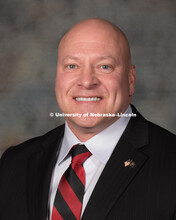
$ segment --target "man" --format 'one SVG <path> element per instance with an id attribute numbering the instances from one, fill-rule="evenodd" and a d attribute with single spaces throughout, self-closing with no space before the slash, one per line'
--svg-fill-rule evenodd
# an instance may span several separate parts
<path id="1" fill-rule="evenodd" d="M 11 148 L 5 152 L 1 159 L 0 168 L 0 219 L 5 220 L 13 219 L 18 220 L 73 219 L 94 220 L 112 219 L 119 220 L 172 220 L 176 219 L 176 153 L 175 136 L 169 132 L 145 120 L 130 102 L 135 89 L 135 67 L 131 63 L 131 57 L 128 42 L 121 30 L 114 25 L 102 19 L 87 19 L 77 24 L 63 36 L 59 46 L 57 73 L 55 90 L 58 103 L 63 113 L 67 114 L 65 126 L 61 126 L 40 137 L 29 140 L 16 147 Z M 133 113 L 137 117 L 120 117 L 121 113 L 128 115 Z M 73 113 L 81 115 L 74 118 Z"/>

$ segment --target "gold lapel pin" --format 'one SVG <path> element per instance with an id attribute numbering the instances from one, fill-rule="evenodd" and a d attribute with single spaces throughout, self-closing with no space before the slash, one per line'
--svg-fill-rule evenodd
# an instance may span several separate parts
<path id="1" fill-rule="evenodd" d="M 129 166 L 133 168 L 134 168 L 135 164 L 135 163 L 132 159 L 128 159 L 128 160 L 124 162 L 124 166 L 126 167 Z"/>

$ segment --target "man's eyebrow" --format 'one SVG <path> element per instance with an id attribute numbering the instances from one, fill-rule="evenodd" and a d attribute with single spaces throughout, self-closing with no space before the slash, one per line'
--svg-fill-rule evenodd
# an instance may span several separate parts
<path id="1" fill-rule="evenodd" d="M 75 56 L 66 56 L 66 58 L 65 56 L 63 60 L 70 59 L 75 60 L 79 60 L 81 59 Z"/>
<path id="2" fill-rule="evenodd" d="M 96 60 L 101 61 L 106 60 L 110 60 L 110 59 L 114 61 L 116 61 L 116 59 L 114 57 L 110 56 L 99 56 L 101 57 L 97 57 Z"/>
<path id="3" fill-rule="evenodd" d="M 101 61 L 110 59 L 114 61 L 115 63 L 120 64 L 120 61 L 117 57 L 115 58 L 111 56 L 100 56 L 102 57 L 98 57 L 97 60 Z"/>
<path id="4" fill-rule="evenodd" d="M 111 56 L 99 56 L 101 57 L 97 57 L 97 59 L 101 60 L 106 59 L 115 59 Z"/>

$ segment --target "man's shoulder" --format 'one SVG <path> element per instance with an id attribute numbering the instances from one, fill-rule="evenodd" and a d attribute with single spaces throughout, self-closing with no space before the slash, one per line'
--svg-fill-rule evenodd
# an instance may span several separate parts
<path id="1" fill-rule="evenodd" d="M 28 156 L 40 150 L 41 148 L 53 143 L 59 140 L 63 136 L 64 130 L 64 125 L 61 125 L 49 131 L 43 135 L 32 138 L 18 145 L 9 147 L 3 154 L 1 158 L 2 159 L 9 157 L 14 156 L 19 157 L 22 155 L 25 159 L 25 155 Z"/>
<path id="2" fill-rule="evenodd" d="M 173 148 L 176 153 L 176 135 L 172 133 L 164 128 L 157 125 L 152 122 L 148 121 L 148 131 L 150 144 L 151 143 L 160 145 L 160 149 L 163 146 L 167 147 L 168 150 L 172 148 Z"/>
<path id="3" fill-rule="evenodd" d="M 149 130 L 151 135 L 154 134 L 156 138 L 157 136 L 158 138 L 158 134 L 160 138 L 169 138 L 173 139 L 171 138 L 175 139 L 176 137 L 176 135 L 171 132 L 168 130 L 150 121 L 148 121 Z"/>
<path id="4" fill-rule="evenodd" d="M 137 117 L 138 120 L 134 120 L 134 122 L 136 122 L 140 125 L 138 126 L 146 127 L 147 125 L 149 132 L 149 134 L 154 134 L 158 136 L 159 134 L 160 138 L 164 137 L 162 138 L 174 138 L 176 137 L 175 134 L 174 134 L 162 127 L 154 123 L 147 119 L 146 120 L 135 107 L 136 106 L 131 105 L 133 112 L 136 113 Z M 134 123 L 133 124 L 134 126 Z"/>
<path id="5" fill-rule="evenodd" d="M 125 132 L 125 136 L 130 140 L 133 145 L 137 147 L 145 146 L 148 147 L 152 147 L 152 149 L 158 149 L 158 150 L 162 148 L 168 150 L 172 148 L 173 152 L 174 151 L 176 150 L 176 136 L 169 131 L 163 128 L 144 118 L 137 110 L 133 105 L 132 109 L 134 113 L 136 113 L 137 116 L 131 119 L 129 123 Z"/>

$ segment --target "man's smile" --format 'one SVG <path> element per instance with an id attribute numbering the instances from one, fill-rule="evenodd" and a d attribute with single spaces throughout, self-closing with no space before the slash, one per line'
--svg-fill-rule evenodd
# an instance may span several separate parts
<path id="1" fill-rule="evenodd" d="M 86 101 L 99 101 L 103 98 L 99 97 L 95 97 L 97 96 L 93 97 L 75 97 L 74 99 L 79 102 Z"/>

